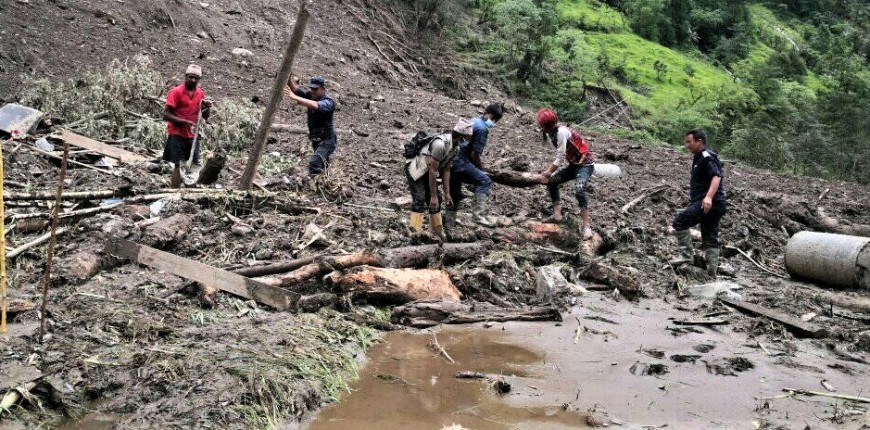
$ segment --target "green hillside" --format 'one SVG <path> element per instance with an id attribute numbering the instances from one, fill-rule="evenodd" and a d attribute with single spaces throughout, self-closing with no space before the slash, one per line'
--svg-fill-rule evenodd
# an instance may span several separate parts
<path id="1" fill-rule="evenodd" d="M 768 168 L 796 173 L 870 182 L 870 146 L 864 140 L 870 133 L 870 65 L 870 5 L 860 0 L 843 0 L 833 3 L 810 0 L 751 1 L 675 0 L 475 0 L 481 25 L 460 33 L 481 60 L 498 64 L 510 87 L 535 105 L 556 107 L 566 120 L 579 121 L 585 119 L 584 85 L 605 86 L 619 93 L 629 104 L 646 140 L 678 144 L 687 128 L 706 127 L 715 146 L 731 156 Z"/>

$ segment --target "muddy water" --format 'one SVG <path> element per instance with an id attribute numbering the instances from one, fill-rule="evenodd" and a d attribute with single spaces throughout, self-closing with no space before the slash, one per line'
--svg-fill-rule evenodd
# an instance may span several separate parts
<path id="1" fill-rule="evenodd" d="M 482 326 L 446 327 L 437 332 L 439 342 L 457 363 L 451 364 L 427 347 L 432 334 L 389 334 L 384 342 L 373 349 L 359 381 L 340 403 L 327 408 L 309 425 L 312 430 L 353 429 L 437 429 L 455 422 L 469 429 L 583 429 L 585 416 L 564 411 L 562 404 L 575 411 L 591 411 L 621 428 L 718 429 L 750 429 L 760 422 L 771 422 L 791 428 L 854 428 L 829 422 L 835 400 L 818 397 L 782 398 L 782 388 L 820 390 L 823 379 L 843 393 L 866 393 L 870 388 L 867 367 L 851 363 L 852 377 L 827 366 L 836 362 L 825 350 L 807 341 L 799 342 L 797 351 L 781 357 L 782 347 L 772 340 L 764 340 L 770 355 L 758 347 L 758 341 L 728 327 L 706 328 L 675 335 L 671 319 L 690 317 L 668 304 L 650 301 L 648 308 L 591 297 L 583 299 L 580 306 L 565 316 L 565 323 L 511 323 Z M 514 389 L 501 398 L 481 381 L 456 380 L 453 376 L 461 369 L 504 374 Z M 667 367 L 662 374 L 642 374 L 649 365 Z"/>
<path id="2" fill-rule="evenodd" d="M 479 380 L 461 380 L 454 377 L 458 371 L 469 371 L 505 375 L 505 380 L 515 385 L 519 380 L 538 378 L 537 371 L 546 367 L 546 356 L 511 341 L 512 335 L 498 330 L 474 328 L 470 330 L 446 330 L 437 334 L 439 343 L 456 363 L 451 363 L 445 358 L 436 354 L 430 345 L 432 334 L 392 333 L 371 351 L 369 361 L 363 369 L 359 383 L 353 387 L 354 391 L 337 405 L 324 409 L 310 426 L 310 430 L 378 429 L 383 430 L 437 429 L 454 424 L 477 430 L 526 429 L 585 429 L 585 416 L 565 410 L 557 405 L 548 406 L 530 402 L 544 387 L 528 388 L 499 396 L 487 382 Z"/>

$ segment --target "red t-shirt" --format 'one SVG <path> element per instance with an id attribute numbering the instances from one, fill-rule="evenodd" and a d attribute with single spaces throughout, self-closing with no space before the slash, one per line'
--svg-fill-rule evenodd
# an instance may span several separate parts
<path id="1" fill-rule="evenodd" d="M 196 123 L 199 115 L 201 103 L 205 98 L 205 93 L 201 88 L 197 87 L 191 97 L 191 93 L 187 89 L 183 83 L 171 89 L 167 96 L 166 105 L 173 108 L 176 116 L 189 121 Z M 167 123 L 168 134 L 189 138 L 194 138 L 193 127 L 185 125 L 177 125 L 171 121 Z"/>

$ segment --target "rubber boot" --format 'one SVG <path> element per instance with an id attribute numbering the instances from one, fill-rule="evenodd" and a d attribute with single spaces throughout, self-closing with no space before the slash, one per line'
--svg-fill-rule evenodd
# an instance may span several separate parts
<path id="1" fill-rule="evenodd" d="M 411 231 L 411 236 L 418 236 L 423 233 L 423 229 L 424 213 L 412 212 L 411 211 L 409 221 L 409 227 Z"/>
<path id="2" fill-rule="evenodd" d="M 687 263 L 692 264 L 694 259 L 694 250 L 690 230 L 686 229 L 687 230 L 681 230 L 675 231 L 675 236 L 677 237 L 680 253 L 680 257 L 672 260 L 669 262 L 674 266 Z"/>
<path id="3" fill-rule="evenodd" d="M 439 213 L 430 214 L 430 224 L 432 232 L 443 242 L 447 240 L 442 219 L 442 215 L 439 211 Z"/>
<path id="4" fill-rule="evenodd" d="M 487 216 L 488 208 L 488 202 L 489 196 L 485 194 L 477 194 L 475 200 L 473 211 L 474 221 L 478 224 L 485 227 L 494 227 L 494 224 L 489 220 Z"/>
<path id="5" fill-rule="evenodd" d="M 706 251 L 706 259 L 707 271 L 709 276 L 715 279 L 717 277 L 719 264 L 720 248 L 708 248 Z"/>

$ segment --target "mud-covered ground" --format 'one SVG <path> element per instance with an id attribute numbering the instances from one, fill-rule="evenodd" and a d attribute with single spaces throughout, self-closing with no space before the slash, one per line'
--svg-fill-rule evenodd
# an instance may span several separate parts
<path id="1" fill-rule="evenodd" d="M 37 369 L 44 375 L 34 392 L 43 408 L 28 404 L 2 423 L 18 427 L 55 426 L 93 410 L 116 416 L 118 428 L 267 427 L 333 401 L 353 376 L 357 357 L 372 341 L 373 333 L 348 314 L 383 320 L 387 313 L 359 303 L 313 314 L 277 313 L 222 293 L 215 309 L 202 309 L 195 287 L 172 275 L 116 261 L 100 252 L 106 235 L 121 236 L 224 269 L 311 256 L 407 245 L 406 212 L 400 199 L 407 196 L 400 145 L 418 129 L 448 129 L 459 116 L 475 115 L 486 101 L 508 102 L 509 112 L 492 132 L 483 162 L 504 169 L 539 171 L 551 158 L 550 150 L 540 144 L 530 108 L 520 108 L 495 88 L 464 75 L 435 76 L 416 59 L 403 58 L 403 46 L 413 43 L 386 7 L 374 2 L 328 2 L 317 5 L 297 67 L 297 75 L 324 74 L 338 102 L 339 147 L 327 178 L 312 184 L 301 174 L 310 150 L 304 135 L 277 132 L 267 146 L 264 162 L 275 167 L 265 172 L 259 197 L 163 200 L 163 209 L 152 215 L 148 203 L 131 202 L 109 213 L 64 222 L 72 229 L 59 237 L 54 285 L 49 298 L 47 340 L 37 343 L 35 309 L 14 315 L 1 352 L 5 375 Z M 0 4 L 0 97 L 11 101 L 24 72 L 63 79 L 134 53 L 147 53 L 169 81 L 191 61 L 201 62 L 206 72 L 202 85 L 212 97 L 265 97 L 276 68 L 283 34 L 293 22 L 296 5 L 285 1 L 170 3 L 32 1 Z M 639 279 L 643 294 L 631 301 L 612 290 L 588 295 L 640 312 L 651 303 L 700 316 L 725 310 L 721 305 L 684 295 L 700 279 L 673 271 L 665 262 L 676 253 L 676 242 L 667 230 L 672 216 L 685 202 L 691 156 L 673 148 L 644 146 L 618 137 L 587 133 L 600 161 L 620 165 L 622 178 L 593 178 L 591 209 L 595 228 L 617 244 L 601 261 Z M 836 291 L 837 306 L 831 306 L 831 290 L 770 275 L 733 250 L 724 250 L 723 263 L 731 266 L 744 299 L 799 317 L 815 312 L 814 322 L 829 329 L 829 337 L 802 341 L 771 321 L 729 312 L 727 330 L 744 333 L 781 355 L 777 364 L 815 381 L 817 367 L 857 381 L 848 394 L 861 395 L 870 349 L 867 293 Z M 870 191 L 854 184 L 771 174 L 725 160 L 730 209 L 722 224 L 723 244 L 743 250 L 772 272 L 784 275 L 783 250 L 790 235 L 802 229 L 827 231 L 870 224 Z M 493 252 L 448 268 L 466 298 L 507 306 L 535 302 L 535 268 L 561 262 L 570 281 L 586 283 L 572 267 L 577 243 L 500 243 Z M 54 192 L 58 165 L 12 142 L 3 144 L 7 191 Z M 118 177 L 76 167 L 67 172 L 69 192 L 132 187 L 139 194 L 167 187 L 169 178 L 140 165 L 117 169 Z M 521 190 L 495 186 L 492 213 L 515 226 L 545 217 L 548 199 L 542 187 Z M 38 303 L 45 261 L 43 245 L 9 261 L 9 297 Z M 25 243 L 46 231 L 44 225 L 18 222 L 7 236 L 7 250 Z M 244 154 L 235 154 L 220 179 L 222 187 L 234 187 L 244 167 Z M 789 416 L 760 409 L 754 413 L 765 427 L 795 427 Z M 500 237 L 489 230 L 472 227 L 465 213 L 458 236 L 465 241 Z M 7 203 L 7 213 L 48 212 L 46 203 Z M 278 122 L 304 126 L 302 112 L 285 104 Z M 809 346 L 820 355 L 809 369 L 791 358 Z M 662 184 L 667 188 L 622 214 L 621 206 Z M 461 101 L 434 90 L 436 85 L 471 89 Z M 860 415 L 838 414 L 831 425 L 859 427 Z M 565 185 L 568 218 L 576 218 L 576 207 Z M 311 241 L 304 231 L 322 227 L 323 239 Z M 78 210 L 102 203 L 97 199 L 64 207 Z M 292 209 L 305 206 L 321 208 L 320 215 Z M 313 292 L 324 288 L 314 280 L 301 288 Z M 249 49 L 252 57 L 232 55 L 233 48 Z M 95 162 L 88 154 L 78 154 L 78 161 Z M 372 22 L 384 23 L 383 30 L 372 30 Z"/>

